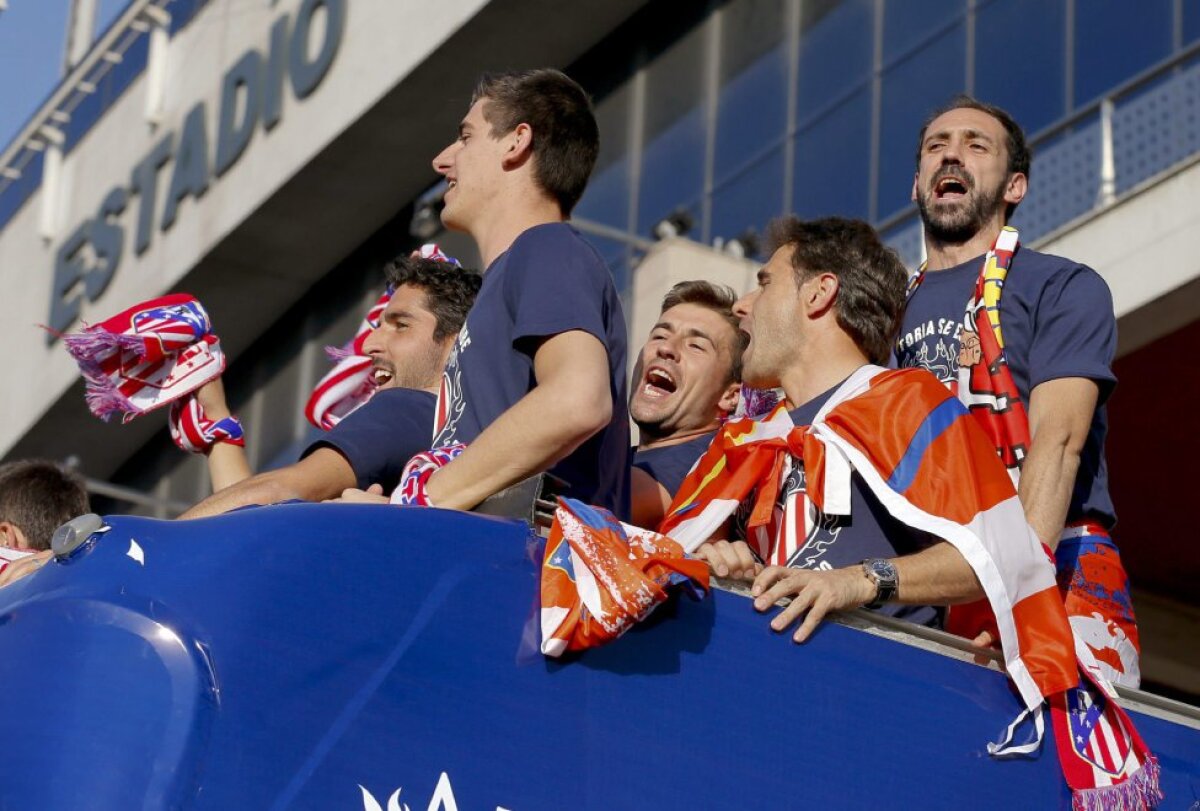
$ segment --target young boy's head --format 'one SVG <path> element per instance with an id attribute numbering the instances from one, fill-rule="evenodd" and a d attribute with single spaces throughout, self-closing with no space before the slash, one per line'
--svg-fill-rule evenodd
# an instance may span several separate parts
<path id="1" fill-rule="evenodd" d="M 20 460 L 0 465 L 0 544 L 11 548 L 37 551 L 49 549 L 52 535 L 60 525 L 89 510 L 88 497 L 84 483 L 80 477 L 52 462 L 44 460 Z"/>

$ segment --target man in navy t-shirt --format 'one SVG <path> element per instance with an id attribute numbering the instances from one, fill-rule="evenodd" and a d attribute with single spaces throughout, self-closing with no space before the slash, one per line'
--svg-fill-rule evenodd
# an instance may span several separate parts
<path id="1" fill-rule="evenodd" d="M 433 445 L 466 444 L 465 452 L 430 476 L 420 499 L 435 506 L 468 509 L 513 484 L 547 471 L 566 483 L 565 494 L 629 516 L 629 434 L 625 383 L 626 345 L 624 318 L 611 275 L 593 248 L 564 221 L 582 194 L 598 152 L 598 130 L 587 94 L 573 81 L 554 69 L 483 76 L 456 140 L 434 159 L 434 167 L 448 182 L 442 219 L 446 227 L 472 235 L 486 267 L 483 287 L 448 362 L 439 396 Z"/>
<path id="2" fill-rule="evenodd" d="M 1019 477 L 1019 495 L 1028 520 L 1043 542 L 1056 551 L 1059 580 L 1073 624 L 1094 649 L 1110 648 L 1115 656 L 1101 655 L 1108 677 L 1130 686 L 1138 685 L 1137 632 L 1124 571 L 1109 533 L 1117 518 L 1108 490 L 1104 445 L 1108 426 L 1104 404 L 1116 384 L 1111 368 L 1116 346 L 1116 324 L 1111 294 L 1104 280 L 1087 265 L 1018 246 L 999 290 L 998 316 L 1007 368 L 1028 419 L 1003 409 L 1003 400 L 980 399 L 973 378 L 961 400 L 999 404 L 972 410 L 983 419 L 1017 420 L 1023 433 L 1010 458 Z M 965 320 L 966 305 L 973 297 L 987 255 L 1027 191 L 1030 157 L 1021 128 L 1004 110 L 961 96 L 931 115 L 920 135 L 912 195 L 922 215 L 928 261 L 910 298 L 894 353 L 899 366 L 927 368 L 957 392 L 960 372 L 996 363 L 982 355 L 974 324 Z M 960 340 L 965 322 L 968 328 L 967 346 Z"/>
<path id="3" fill-rule="evenodd" d="M 737 297 L 732 288 L 703 281 L 685 281 L 674 286 L 663 299 L 660 316 L 643 347 L 633 373 L 633 389 L 630 396 L 630 415 L 639 429 L 639 443 L 632 462 L 633 524 L 650 528 L 657 527 L 684 477 L 708 446 L 714 432 L 737 405 L 741 375 L 741 357 L 747 339 L 731 309 Z"/>
<path id="4" fill-rule="evenodd" d="M 886 363 L 903 308 L 906 272 L 895 253 L 885 248 L 866 223 L 836 218 L 805 222 L 789 217 L 774 221 L 767 230 L 772 258 L 758 273 L 758 286 L 740 299 L 734 308 L 751 340 L 743 356 L 743 380 L 747 386 L 782 389 L 796 426 L 809 424 L 838 387 L 864 365 Z M 970 566 L 954 546 L 893 520 L 856 473 L 851 479 L 851 514 L 835 518 L 810 508 L 804 468 L 789 456 L 787 475 L 779 494 L 773 551 L 784 549 L 787 565 L 763 568 L 745 541 L 744 521 L 735 520 L 696 551 L 718 575 L 751 580 L 756 610 L 769 611 L 784 596 L 793 601 L 770 622 L 778 632 L 801 620 L 792 638 L 805 641 L 826 613 L 867 606 L 923 623 L 937 622 L 935 607 L 978 599 L 984 594 Z"/>
<path id="5" fill-rule="evenodd" d="M 333 498 L 351 488 L 381 492 L 394 488 L 405 464 L 414 454 L 428 449 L 441 370 L 482 282 L 478 274 L 446 263 L 415 257 L 404 257 L 388 265 L 384 272 L 395 290 L 380 318 L 380 326 L 368 336 L 362 348 L 373 360 L 372 377 L 378 389 L 367 403 L 348 415 L 330 431 L 306 449 L 297 463 L 240 481 L 217 492 L 188 510 L 181 518 L 203 517 L 254 504 L 268 504 L 291 499 L 321 500 Z M 223 402 L 215 410 L 211 404 L 204 406 L 210 415 L 228 415 Z"/>

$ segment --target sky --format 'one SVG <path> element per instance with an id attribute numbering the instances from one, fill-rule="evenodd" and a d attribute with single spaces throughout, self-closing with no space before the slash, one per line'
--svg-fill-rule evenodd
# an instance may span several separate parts
<path id="1" fill-rule="evenodd" d="M 65 27 L 71 0 L 5 0 L 6 9 L 0 12 L 0 153 L 4 150 L 37 109 L 51 94 L 61 78 L 66 34 Z M 103 32 L 131 0 L 97 0 L 96 29 L 93 36 Z"/>

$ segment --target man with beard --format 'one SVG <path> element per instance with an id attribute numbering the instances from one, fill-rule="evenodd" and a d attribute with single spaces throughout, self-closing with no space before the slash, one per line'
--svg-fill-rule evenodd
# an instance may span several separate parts
<path id="1" fill-rule="evenodd" d="M 633 460 L 632 481 L 632 521 L 637 525 L 655 529 L 693 463 L 707 448 L 715 430 L 737 406 L 741 375 L 741 356 L 747 341 L 731 309 L 737 298 L 732 288 L 704 281 L 686 281 L 675 285 L 664 297 L 659 318 L 641 352 L 633 373 L 634 387 L 630 397 L 630 416 L 639 429 L 639 444 Z"/>
<path id="2" fill-rule="evenodd" d="M 1073 626 L 1091 644 L 1108 678 L 1131 687 L 1138 685 L 1137 634 L 1126 575 L 1109 534 L 1116 516 L 1108 491 L 1104 447 L 1107 425 L 1104 404 L 1116 384 L 1111 368 L 1117 338 L 1111 292 L 1098 274 L 1084 265 L 1019 246 L 1017 231 L 1006 225 L 1026 193 L 1031 159 L 1021 128 L 1003 109 L 961 96 L 931 115 L 920 133 L 912 194 L 924 224 L 927 264 L 909 281 L 910 296 L 895 354 L 901 367 L 921 366 L 934 372 L 967 405 L 988 433 L 1015 482 L 1030 525 L 1055 553 L 1059 582 Z M 951 612 L 950 628 L 985 642 L 994 636 L 984 616 Z"/>
<path id="3" fill-rule="evenodd" d="M 368 402 L 350 414 L 305 450 L 298 463 L 244 479 L 219 490 L 187 511 L 180 518 L 196 518 L 225 512 L 239 507 L 294 499 L 317 500 L 334 498 L 351 487 L 378 493 L 394 488 L 408 459 L 428 448 L 438 388 L 445 362 L 482 282 L 479 274 L 450 264 L 414 256 L 399 258 L 384 269 L 394 291 L 380 318 L 379 327 L 369 334 L 362 348 L 373 360 L 372 376 L 377 390 Z M 205 414 L 215 421 L 230 415 L 222 393 L 210 386 L 200 392 Z M 226 477 L 209 456 L 215 488 Z M 229 448 L 245 460 L 241 448 Z"/>

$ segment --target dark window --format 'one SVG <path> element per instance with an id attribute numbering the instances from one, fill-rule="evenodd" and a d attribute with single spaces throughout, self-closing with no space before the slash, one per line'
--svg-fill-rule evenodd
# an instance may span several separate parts
<path id="1" fill-rule="evenodd" d="M 630 104 L 631 94 L 627 83 L 596 105 L 596 115 L 600 130 L 600 154 L 584 195 L 576 207 L 575 215 L 622 229 L 628 227 L 630 192 L 628 123 L 632 115 Z"/>
<path id="2" fill-rule="evenodd" d="M 704 45 L 705 28 L 692 30 L 647 68 L 644 142 L 639 189 L 638 232 L 649 236 L 654 225 L 678 206 L 688 206 L 697 224 L 692 236 L 699 236 L 699 200 L 703 190 L 706 138 L 703 109 Z"/>
<path id="3" fill-rule="evenodd" d="M 782 3 L 771 0 L 735 0 L 722 13 L 722 28 L 714 173 L 718 183 L 782 142 L 786 128 L 787 100 L 787 54 L 784 42 L 785 23 Z"/>
<path id="4" fill-rule="evenodd" d="M 963 0 L 888 0 L 885 7 L 883 33 L 883 64 L 889 64 L 929 39 L 938 31 L 963 16 L 966 5 Z"/>
<path id="5" fill-rule="evenodd" d="M 869 0 L 813 0 L 803 4 L 798 84 L 798 118 L 802 124 L 842 97 L 857 90 L 870 76 L 873 65 L 873 51 L 874 3 Z"/>
<path id="6" fill-rule="evenodd" d="M 975 31 L 975 95 L 981 99 L 1009 110 L 1030 136 L 1065 115 L 1065 0 L 994 0 L 978 10 Z M 1003 58 L 1012 43 L 1020 43 L 1020 59 Z"/>
<path id="7" fill-rule="evenodd" d="M 740 236 L 749 228 L 759 234 L 763 232 L 766 222 L 783 212 L 783 192 L 784 156 L 782 149 L 776 149 L 766 154 L 740 174 L 714 189 L 712 207 L 713 226 L 711 235 L 728 240 Z"/>
<path id="8" fill-rule="evenodd" d="M 798 133 L 795 145 L 795 183 L 791 209 L 801 217 L 810 218 L 835 214 L 864 218 L 868 216 L 871 104 L 868 84 Z"/>
<path id="9" fill-rule="evenodd" d="M 1134 3 L 1123 0 L 1089 0 L 1076 3 L 1075 34 L 1074 104 L 1078 107 L 1086 104 L 1133 76 L 1170 55 L 1172 46 L 1173 0 L 1140 0 Z"/>

